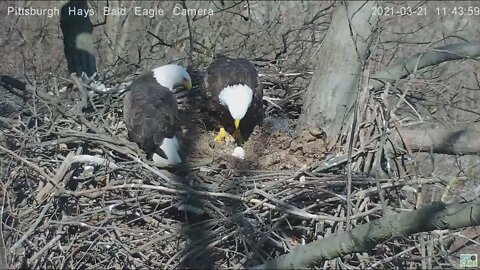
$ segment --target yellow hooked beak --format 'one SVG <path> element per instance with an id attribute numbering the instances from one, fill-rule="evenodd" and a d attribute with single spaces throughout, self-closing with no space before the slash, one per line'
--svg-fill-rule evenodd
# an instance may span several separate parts
<path id="1" fill-rule="evenodd" d="M 236 119 L 234 121 L 235 128 L 238 129 L 240 124 L 240 120 Z"/>
<path id="2" fill-rule="evenodd" d="M 192 89 L 192 85 L 191 81 L 186 80 L 183 82 L 183 86 L 188 90 Z"/>

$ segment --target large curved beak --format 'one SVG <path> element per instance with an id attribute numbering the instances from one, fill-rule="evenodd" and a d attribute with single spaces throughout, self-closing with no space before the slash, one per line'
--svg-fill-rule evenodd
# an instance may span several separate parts
<path id="1" fill-rule="evenodd" d="M 191 81 L 186 80 L 183 82 L 183 86 L 188 90 L 192 89 L 192 85 Z"/>
<path id="2" fill-rule="evenodd" d="M 240 124 L 240 120 L 239 119 L 235 119 L 234 122 L 235 128 L 238 129 Z"/>

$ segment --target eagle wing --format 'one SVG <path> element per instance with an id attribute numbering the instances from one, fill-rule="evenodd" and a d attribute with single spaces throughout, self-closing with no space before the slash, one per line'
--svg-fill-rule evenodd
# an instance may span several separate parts
<path id="1" fill-rule="evenodd" d="M 218 101 L 218 95 L 222 89 L 229 85 L 242 84 L 249 86 L 254 92 L 260 85 L 258 74 L 254 66 L 246 59 L 241 58 L 237 59 L 231 59 L 223 57 L 216 60 L 212 63 L 208 67 L 204 77 L 204 83 L 203 92 L 208 97 L 215 97 Z"/>
<path id="2" fill-rule="evenodd" d="M 158 153 L 159 146 L 163 143 L 164 138 L 173 138 L 178 128 L 178 107 L 175 96 L 169 89 L 162 86 L 153 81 L 137 80 L 129 86 L 124 98 L 124 118 L 128 133 L 130 139 L 139 144 L 142 149 L 148 154 L 156 153 L 166 158 L 165 153 Z"/>

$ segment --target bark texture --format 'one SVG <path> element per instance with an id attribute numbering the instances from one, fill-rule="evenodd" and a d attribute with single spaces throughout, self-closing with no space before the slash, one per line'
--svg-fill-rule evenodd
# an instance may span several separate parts
<path id="1" fill-rule="evenodd" d="M 479 138 L 480 130 L 480 123 L 436 123 L 423 123 L 407 127 L 403 127 L 399 128 L 398 132 L 393 132 L 390 138 L 394 141 L 394 145 L 401 145 L 405 143 L 406 147 L 413 151 L 430 151 L 435 153 L 463 155 L 470 154 L 476 154 L 480 153 L 480 142 Z"/>
<path id="2" fill-rule="evenodd" d="M 388 82 L 392 83 L 399 79 L 405 78 L 409 75 L 412 74 L 415 69 L 419 70 L 423 68 L 449 61 L 463 59 L 472 59 L 480 56 L 480 41 L 476 41 L 472 42 L 455 44 L 439 47 L 423 52 L 417 53 L 405 59 L 398 61 L 384 69 L 371 76 L 373 89 L 377 90 L 382 87 Z"/>
<path id="3" fill-rule="evenodd" d="M 379 18 L 371 16 L 375 1 L 352 1 L 350 2 L 338 2 L 329 28 L 318 53 L 319 62 L 311 82 L 304 97 L 303 110 L 297 127 L 297 131 L 312 127 L 317 127 L 325 131 L 328 137 L 334 141 L 341 133 L 342 129 L 350 120 L 351 113 L 357 94 L 357 86 L 363 63 L 367 56 L 372 37 Z"/>

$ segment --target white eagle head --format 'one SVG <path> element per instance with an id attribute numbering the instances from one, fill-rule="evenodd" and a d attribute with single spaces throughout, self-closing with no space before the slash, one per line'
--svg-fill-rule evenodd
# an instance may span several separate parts
<path id="1" fill-rule="evenodd" d="M 235 127 L 238 128 L 240 121 L 245 115 L 252 102 L 253 96 L 253 90 L 248 86 L 241 84 L 230 86 L 225 87 L 219 94 L 219 99 L 222 104 L 227 107 L 231 115 L 235 122 Z"/>
<path id="2" fill-rule="evenodd" d="M 159 84 L 172 90 L 177 86 L 183 85 L 185 88 L 190 89 L 192 88 L 191 78 L 186 69 L 178 65 L 174 64 L 163 65 L 152 70 L 154 77 Z"/>

